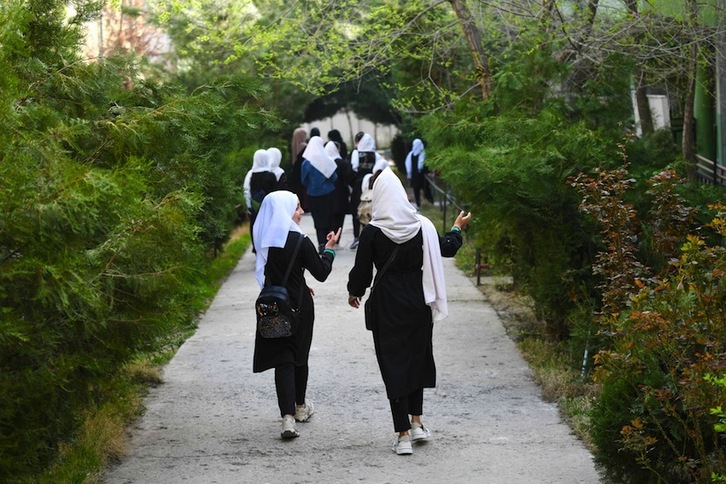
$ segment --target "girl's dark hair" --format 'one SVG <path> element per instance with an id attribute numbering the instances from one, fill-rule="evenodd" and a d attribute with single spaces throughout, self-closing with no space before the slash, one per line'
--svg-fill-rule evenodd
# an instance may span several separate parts
<path id="1" fill-rule="evenodd" d="M 355 142 L 359 142 L 365 134 L 366 133 L 361 131 L 356 134 L 354 138 Z"/>
<path id="2" fill-rule="evenodd" d="M 342 139 L 342 135 L 340 133 L 337 129 L 333 129 L 329 131 L 327 135 L 329 140 L 334 141 L 337 143 L 339 143 L 343 141 Z"/>

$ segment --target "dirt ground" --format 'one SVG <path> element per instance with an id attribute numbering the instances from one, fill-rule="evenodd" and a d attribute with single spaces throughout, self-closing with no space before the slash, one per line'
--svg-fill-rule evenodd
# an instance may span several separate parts
<path id="1" fill-rule="evenodd" d="M 471 279 L 456 269 L 452 260 L 446 260 L 445 269 L 449 299 L 449 317 L 434 327 L 434 353 L 437 365 L 438 387 L 424 392 L 424 423 L 434 432 L 430 442 L 414 447 L 413 456 L 397 456 L 391 448 L 395 436 L 383 385 L 377 366 L 370 335 L 364 328 L 362 311 L 347 306 L 346 280 L 356 253 L 347 248 L 352 238 L 348 219 L 330 278 L 323 284 L 308 278 L 309 285 L 315 290 L 316 318 L 310 368 L 308 395 L 317 410 L 309 422 L 297 425 L 302 437 L 282 442 L 272 371 L 254 375 L 251 369 L 254 340 L 253 302 L 259 290 L 254 278 L 254 255 L 247 251 L 200 322 L 197 333 L 185 343 L 164 370 L 164 383 L 153 390 L 145 401 L 146 412 L 130 432 L 130 452 L 126 459 L 106 472 L 107 483 L 273 483 L 389 483 L 600 483 L 591 455 L 563 423 L 555 406 L 543 400 L 529 369 L 506 332 L 498 311 L 514 325 L 518 308 L 504 296 L 482 293 Z M 306 215 L 301 226 L 313 238 L 312 219 Z"/>

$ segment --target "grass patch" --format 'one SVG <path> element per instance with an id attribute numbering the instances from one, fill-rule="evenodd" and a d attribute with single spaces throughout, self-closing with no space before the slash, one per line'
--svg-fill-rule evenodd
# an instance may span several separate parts
<path id="1" fill-rule="evenodd" d="M 144 412 L 143 399 L 149 388 L 162 383 L 161 367 L 171 359 L 180 345 L 194 333 L 194 326 L 167 338 L 162 348 L 152 353 L 140 354 L 116 375 L 99 385 L 97 393 L 103 403 L 79 416 L 79 420 L 83 422 L 78 433 L 59 445 L 58 457 L 53 465 L 36 476 L 19 482 L 25 484 L 55 484 L 59 482 L 69 482 L 89 484 L 103 483 L 106 466 L 121 460 L 127 451 L 126 427 Z M 195 304 L 200 313 L 206 310 L 217 292 L 250 244 L 249 229 L 242 227 L 234 232 L 222 253 L 210 260 L 199 282 Z"/>

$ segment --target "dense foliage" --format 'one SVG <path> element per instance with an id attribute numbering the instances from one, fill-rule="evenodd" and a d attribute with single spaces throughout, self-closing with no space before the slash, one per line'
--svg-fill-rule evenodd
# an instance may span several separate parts
<path id="1" fill-rule="evenodd" d="M 426 139 L 430 140 L 427 159 L 455 189 L 458 196 L 466 200 L 476 215 L 476 229 L 481 244 L 495 266 L 509 267 L 517 287 L 533 297 L 538 313 L 547 321 L 552 337 L 565 338 L 570 333 L 567 324 L 569 310 L 573 309 L 572 296 L 589 276 L 589 269 L 594 256 L 594 247 L 586 222 L 578 212 L 579 197 L 566 185 L 567 178 L 581 171 L 588 171 L 612 162 L 615 151 L 608 141 L 582 123 L 571 123 L 553 107 L 533 116 L 513 111 L 494 116 L 483 112 L 477 117 L 470 115 L 465 118 L 457 114 L 427 118 L 422 125 Z"/>
<path id="2" fill-rule="evenodd" d="M 78 16 L 65 23 L 64 2 L 37 2 L 27 9 L 18 1 L 0 8 L 0 236 L 0 476 L 16 476 L 40 468 L 56 455 L 58 441 L 72 436 L 84 409 L 100 403 L 104 381 L 139 351 L 160 349 L 174 332 L 193 324 L 197 308 L 192 304 L 194 282 L 207 263 L 207 256 L 227 239 L 235 221 L 241 197 L 240 183 L 249 164 L 235 156 L 253 138 L 255 129 L 274 120 L 253 103 L 260 84 L 239 79 L 220 80 L 188 94 L 186 90 L 139 77 L 130 58 L 110 58 L 87 64 L 76 57 Z"/>
<path id="3" fill-rule="evenodd" d="M 718 17 L 714 2 L 671 1 L 662 13 L 653 2 L 623 2 L 622 8 L 599 8 L 602 2 L 498 2 L 341 0 L 242 2 L 227 0 L 157 0 L 141 8 L 105 2 L 115 17 L 149 15 L 144 26 L 164 26 L 174 48 L 154 55 L 165 61 L 139 74 L 140 59 L 124 55 L 85 62 L 78 57 L 82 23 L 98 14 L 102 1 L 13 0 L 0 4 L 0 415 L 0 477 L 21 475 L 52 460 L 60 439 L 71 438 L 84 409 L 100 403 L 106 378 L 137 353 L 169 344 L 169 335 L 194 322 L 194 282 L 212 254 L 222 246 L 237 218 L 241 182 L 255 150 L 273 138 L 284 153 L 293 127 L 343 107 L 376 121 L 398 121 L 402 132 L 392 147 L 398 162 L 406 155 L 408 139 L 421 136 L 427 144 L 427 161 L 476 215 L 472 232 L 495 269 L 512 273 L 518 290 L 530 294 L 551 338 L 568 344 L 581 360 L 582 352 L 598 353 L 596 374 L 602 390 L 594 417 L 598 461 L 612 478 L 623 480 L 702 480 L 723 470 L 723 310 L 723 209 L 709 210 L 707 205 L 724 193 L 678 182 L 670 167 L 682 168 L 671 130 L 652 132 L 652 121 L 640 119 L 645 136 L 636 140 L 631 95 L 634 90 L 641 117 L 649 112 L 643 101 L 646 85 L 666 86 L 675 102 L 675 117 L 691 109 L 696 65 L 708 72 L 719 32 L 705 20 Z M 108 32 L 117 47 L 132 38 Z M 480 90 L 482 79 L 492 84 L 492 92 Z"/>
<path id="4" fill-rule="evenodd" d="M 710 409 L 720 408 L 726 397 L 726 390 L 711 381 L 726 372 L 726 313 L 726 253 L 723 247 L 725 206 L 717 204 L 715 219 L 704 227 L 693 227 L 693 210 L 677 192 L 678 178 L 673 171 L 664 171 L 651 178 L 646 195 L 653 200 L 652 211 L 641 216 L 624 198 L 635 182 L 625 169 L 602 173 L 596 178 L 581 176 L 573 183 L 584 196 L 582 210 L 597 218 L 603 237 L 603 251 L 599 253 L 593 269 L 602 276 L 603 305 L 598 320 L 604 344 L 596 358 L 598 363 L 595 378 L 603 387 L 593 413 L 593 439 L 597 445 L 596 458 L 610 477 L 619 482 L 707 482 L 713 473 L 726 471 L 726 452 L 717 429 L 718 415 Z M 651 226 L 650 251 L 658 251 L 669 263 L 661 267 L 649 266 L 638 256 L 637 242 L 643 238 L 641 225 L 647 217 Z"/>

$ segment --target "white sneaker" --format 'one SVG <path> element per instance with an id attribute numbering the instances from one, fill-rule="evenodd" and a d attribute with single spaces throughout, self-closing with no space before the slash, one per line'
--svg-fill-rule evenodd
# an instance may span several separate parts
<path id="1" fill-rule="evenodd" d="M 296 412 L 293 418 L 298 422 L 306 422 L 314 413 L 314 409 L 313 405 L 311 401 L 307 401 L 304 405 L 296 405 Z"/>
<path id="2" fill-rule="evenodd" d="M 404 436 L 398 437 L 397 441 L 394 443 L 393 448 L 397 455 L 412 455 L 413 452 L 412 447 L 411 437 L 408 435 Z"/>
<path id="3" fill-rule="evenodd" d="M 281 427 L 281 439 L 290 439 L 294 438 L 299 437 L 299 433 L 295 427 L 295 418 L 291 415 L 288 414 L 283 417 Z"/>
<path id="4" fill-rule="evenodd" d="M 427 428 L 426 428 L 420 423 L 412 422 L 412 427 L 410 432 L 411 436 L 411 440 L 414 442 L 424 442 L 428 440 L 431 436 L 431 431 Z"/>

